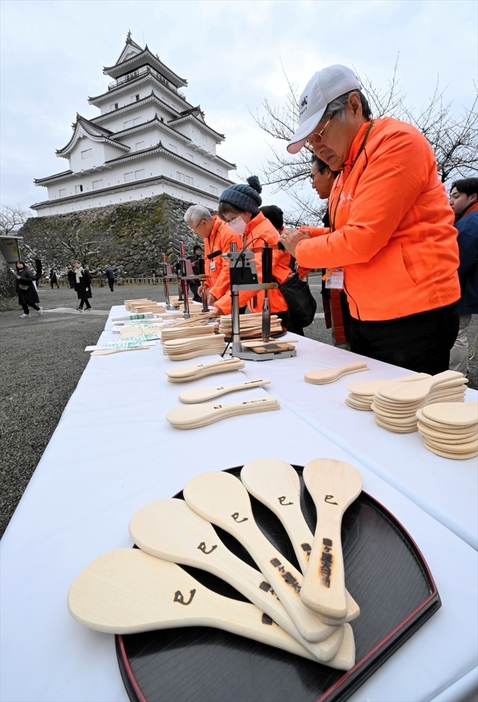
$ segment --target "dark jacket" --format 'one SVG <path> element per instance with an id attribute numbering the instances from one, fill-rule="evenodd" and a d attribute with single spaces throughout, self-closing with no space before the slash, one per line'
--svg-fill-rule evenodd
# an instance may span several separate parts
<path id="1" fill-rule="evenodd" d="M 88 299 L 92 297 L 91 286 L 91 276 L 88 269 L 79 269 L 82 274 L 78 282 L 76 278 L 76 269 L 75 272 L 75 288 L 77 295 L 79 299 Z"/>
<path id="2" fill-rule="evenodd" d="M 460 264 L 458 270 L 461 289 L 461 298 L 459 304 L 459 310 L 461 315 L 478 314 L 478 203 L 467 210 L 465 213 L 455 224 L 458 231 L 458 243 L 460 258 Z"/>
<path id="3" fill-rule="evenodd" d="M 34 282 L 36 276 L 31 270 L 24 268 L 20 270 L 16 270 L 16 274 L 22 278 L 16 280 L 16 291 L 18 295 L 19 304 L 22 305 L 26 304 L 30 305 L 39 303 L 39 298 Z"/>

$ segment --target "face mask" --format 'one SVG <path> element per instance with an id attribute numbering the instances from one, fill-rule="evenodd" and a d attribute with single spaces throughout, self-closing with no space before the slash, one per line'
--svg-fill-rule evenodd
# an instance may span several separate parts
<path id="1" fill-rule="evenodd" d="M 246 223 L 240 215 L 235 218 L 229 222 L 229 224 L 233 230 L 237 233 L 242 236 L 244 234 L 246 227 Z"/>

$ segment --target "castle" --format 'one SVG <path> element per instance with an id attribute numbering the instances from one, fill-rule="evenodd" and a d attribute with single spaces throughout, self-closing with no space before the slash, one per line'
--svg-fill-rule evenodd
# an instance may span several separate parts
<path id="1" fill-rule="evenodd" d="M 134 42 L 129 31 L 124 47 L 115 65 L 103 68 L 103 73 L 113 79 L 103 94 L 88 98 L 88 102 L 100 109 L 100 115 L 89 120 L 77 114 L 70 142 L 56 152 L 57 156 L 68 159 L 69 169 L 34 181 L 35 185 L 47 188 L 48 198 L 30 206 L 40 217 L 75 212 L 167 194 L 178 200 L 200 204 L 216 209 L 219 194 L 231 184 L 228 172 L 236 167 L 216 154 L 216 148 L 225 137 L 208 125 L 201 107 L 189 104 L 180 89 L 187 86 L 187 81 L 177 75 L 145 46 L 144 50 Z"/>

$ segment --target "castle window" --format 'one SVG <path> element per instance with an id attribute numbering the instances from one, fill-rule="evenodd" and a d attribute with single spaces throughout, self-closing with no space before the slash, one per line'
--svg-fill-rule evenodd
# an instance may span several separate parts
<path id="1" fill-rule="evenodd" d="M 81 158 L 82 160 L 90 158 L 93 156 L 93 152 L 92 148 L 90 148 L 81 151 Z"/>
<path id="2" fill-rule="evenodd" d="M 134 174 L 132 171 L 124 174 L 124 180 L 125 182 L 132 181 L 134 178 Z"/>
<path id="3" fill-rule="evenodd" d="M 119 109 L 119 107 L 118 103 L 115 103 L 110 105 L 110 110 L 113 111 Z"/>
<path id="4" fill-rule="evenodd" d="M 216 195 L 217 197 L 218 193 L 218 189 L 216 187 L 212 186 L 210 186 L 209 189 L 211 194 Z"/>
<path id="5" fill-rule="evenodd" d="M 103 179 L 99 179 L 92 182 L 93 189 L 97 189 L 102 187 L 103 183 Z"/>
<path id="6" fill-rule="evenodd" d="M 83 187 L 80 183 L 80 185 L 75 185 L 75 193 L 78 193 L 83 192 Z"/>
<path id="7" fill-rule="evenodd" d="M 59 197 L 65 197 L 66 195 L 66 188 L 64 188 L 59 190 Z"/>
<path id="8" fill-rule="evenodd" d="M 136 151 L 140 150 L 144 148 L 145 143 L 146 142 L 143 141 L 135 143 L 135 149 Z"/>
<path id="9" fill-rule="evenodd" d="M 140 169 L 140 170 L 135 171 L 135 179 L 142 179 L 144 176 L 144 169 Z"/>

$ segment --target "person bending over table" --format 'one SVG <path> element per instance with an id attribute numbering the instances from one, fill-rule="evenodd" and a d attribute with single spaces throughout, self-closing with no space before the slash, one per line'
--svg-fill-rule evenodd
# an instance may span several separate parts
<path id="1" fill-rule="evenodd" d="M 303 146 L 312 151 L 334 171 L 340 170 L 329 199 L 330 227 L 292 229 L 282 233 L 280 240 L 299 265 L 308 268 L 327 268 L 335 287 L 345 289 L 351 314 L 349 343 L 351 351 L 414 371 L 434 374 L 448 369 L 450 351 L 457 335 L 459 320 L 457 306 L 460 290 L 457 272 L 459 260 L 453 217 L 444 188 L 438 177 L 434 153 L 424 136 L 413 126 L 388 117 L 373 119 L 358 78 L 347 66 L 334 65 L 317 72 L 304 89 L 299 102 L 299 125 L 286 149 L 295 155 Z"/>
<path id="2" fill-rule="evenodd" d="M 201 282 L 200 287 L 196 290 L 199 296 L 205 288 L 207 304 L 212 307 L 218 298 L 222 297 L 229 288 L 229 262 L 222 258 L 222 254 L 229 252 L 231 243 L 235 243 L 238 250 L 242 247 L 242 238 L 225 222 L 216 215 L 212 215 L 208 209 L 201 205 L 191 205 L 184 215 L 184 220 L 191 230 L 204 241 L 204 271 L 207 278 Z"/>
<path id="3" fill-rule="evenodd" d="M 241 238 L 241 246 L 239 250 L 247 248 L 254 251 L 254 258 L 259 282 L 262 282 L 262 250 L 266 244 L 272 247 L 272 277 L 277 283 L 282 283 L 293 273 L 289 265 L 290 255 L 285 251 L 277 249 L 279 234 L 274 226 L 259 209 L 262 203 L 260 194 L 262 188 L 256 175 L 247 178 L 247 183 L 232 185 L 223 192 L 219 198 L 218 215 L 227 222 Z M 287 303 L 278 289 L 272 289 L 268 292 L 270 312 L 281 319 L 282 326 L 295 333 L 294 322 L 288 312 Z M 263 307 L 264 290 L 244 290 L 239 292 L 239 307 L 247 306 L 251 312 L 260 313 Z M 215 302 L 214 308 L 218 315 L 231 313 L 231 294 L 229 290 Z"/>

